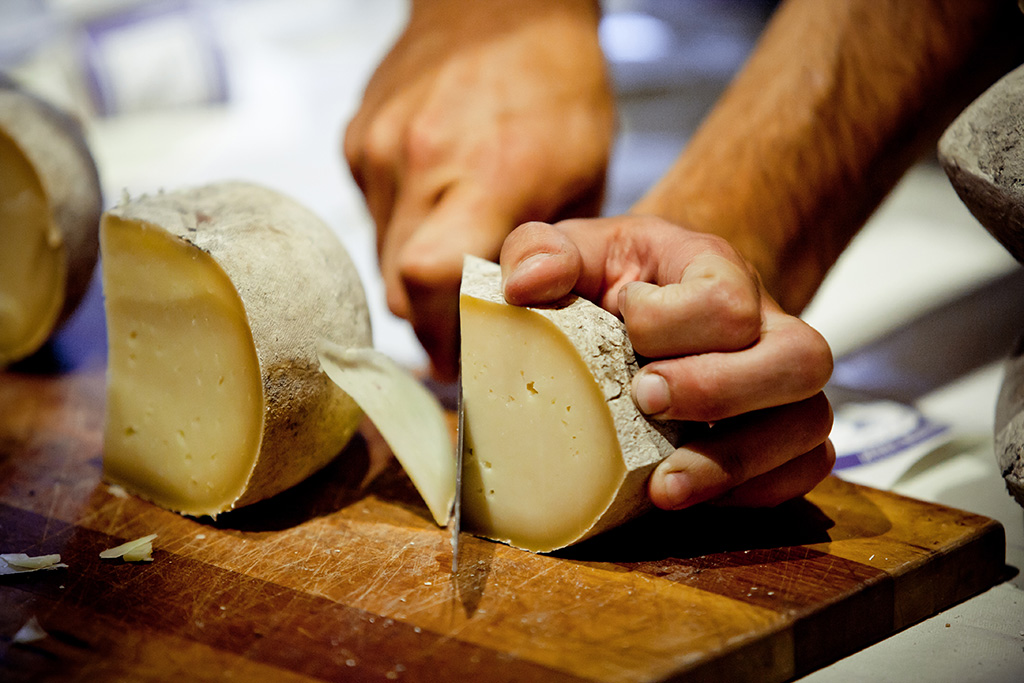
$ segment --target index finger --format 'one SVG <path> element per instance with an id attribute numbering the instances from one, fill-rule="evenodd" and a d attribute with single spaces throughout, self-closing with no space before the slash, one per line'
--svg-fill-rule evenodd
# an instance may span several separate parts
<path id="1" fill-rule="evenodd" d="M 549 224 L 538 222 L 530 222 L 521 225 L 511 232 L 502 245 L 500 259 L 503 281 L 503 292 L 509 303 L 520 306 L 549 303 L 558 300 L 574 289 L 582 269 L 582 258 L 576 244 L 562 231 Z"/>
<path id="2" fill-rule="evenodd" d="M 658 418 L 712 422 L 753 411 L 803 400 L 819 392 L 828 380 L 832 370 L 832 356 L 828 344 L 820 334 L 800 319 L 787 315 L 775 306 L 768 306 L 763 333 L 755 344 L 741 351 L 704 353 L 654 361 L 643 367 L 633 379 L 633 393 L 638 406 L 644 413 Z"/>
<path id="3" fill-rule="evenodd" d="M 702 253 L 684 265 L 679 281 L 662 284 L 641 282 L 626 283 L 619 291 L 619 309 L 628 330 L 631 342 L 638 353 L 651 358 L 660 358 L 716 351 L 733 351 L 745 348 L 756 342 L 762 332 L 761 299 L 758 283 L 744 267 L 734 261 L 714 253 Z"/>
<path id="4" fill-rule="evenodd" d="M 389 246 L 382 255 L 381 265 L 392 310 L 408 319 L 432 361 L 438 379 L 453 380 L 457 369 L 458 343 L 458 296 L 464 253 L 494 259 L 512 222 L 504 210 L 489 203 L 487 192 L 468 183 L 455 183 L 447 190 L 436 204 L 426 207 L 414 202 L 398 204 L 387 237 Z"/>

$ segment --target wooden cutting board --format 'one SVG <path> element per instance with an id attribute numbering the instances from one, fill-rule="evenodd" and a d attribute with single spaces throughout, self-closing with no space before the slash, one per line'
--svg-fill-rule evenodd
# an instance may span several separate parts
<path id="1" fill-rule="evenodd" d="M 185 519 L 112 489 L 101 481 L 103 368 L 60 374 L 0 373 L 0 552 L 59 553 L 68 568 L 0 578 L 0 679 L 7 681 L 76 680 L 268 680 L 535 681 L 784 680 L 815 669 L 996 584 L 1004 572 L 1004 529 L 987 518 L 830 479 L 805 499 L 771 511 L 696 510 L 656 514 L 558 555 L 543 556 L 464 536 L 459 575 L 452 576 L 448 531 L 436 527 L 409 483 L 372 437 L 360 438 L 327 470 L 273 500 L 212 520 Z M 152 563 L 100 560 L 99 551 L 149 533 L 157 533 Z M 47 636 L 32 641 L 22 629 L 33 617 Z"/>

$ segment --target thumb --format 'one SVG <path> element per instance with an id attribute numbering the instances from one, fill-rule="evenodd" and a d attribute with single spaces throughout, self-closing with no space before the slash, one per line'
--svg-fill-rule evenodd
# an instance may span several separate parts
<path id="1" fill-rule="evenodd" d="M 550 303 L 570 293 L 575 286 L 582 270 L 582 257 L 575 243 L 561 230 L 549 224 L 538 222 L 530 222 L 517 227 L 508 237 L 502 246 L 500 257 L 502 270 L 504 295 L 509 302 L 516 305 L 525 305 Z"/>

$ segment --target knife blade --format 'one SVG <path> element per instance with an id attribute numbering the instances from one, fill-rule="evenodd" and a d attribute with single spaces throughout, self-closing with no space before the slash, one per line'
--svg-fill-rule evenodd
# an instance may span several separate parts
<path id="1" fill-rule="evenodd" d="M 460 370 L 458 378 L 457 415 L 456 454 L 456 483 L 451 522 L 452 570 L 453 575 L 458 573 L 459 545 L 461 518 L 461 503 L 462 475 L 465 445 L 463 393 Z"/>

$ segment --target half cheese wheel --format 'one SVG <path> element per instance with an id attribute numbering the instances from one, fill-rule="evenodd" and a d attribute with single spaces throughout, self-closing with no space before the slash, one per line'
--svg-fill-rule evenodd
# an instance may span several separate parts
<path id="1" fill-rule="evenodd" d="M 107 211 L 102 221 L 101 244 L 109 346 L 106 422 L 104 436 L 104 474 L 106 479 L 162 506 L 188 515 L 214 515 L 272 496 L 309 476 L 336 457 L 354 434 L 363 414 L 353 400 L 321 371 L 316 347 L 323 338 L 345 348 L 371 346 L 370 322 L 364 292 L 354 266 L 340 241 L 322 221 L 295 201 L 267 188 L 245 183 L 228 182 L 139 198 Z"/>
<path id="2" fill-rule="evenodd" d="M 102 203 L 98 173 L 76 120 L 0 76 L 0 255 L 0 368 L 28 356 L 38 350 L 74 311 L 88 287 L 97 260 L 97 234 Z"/>

